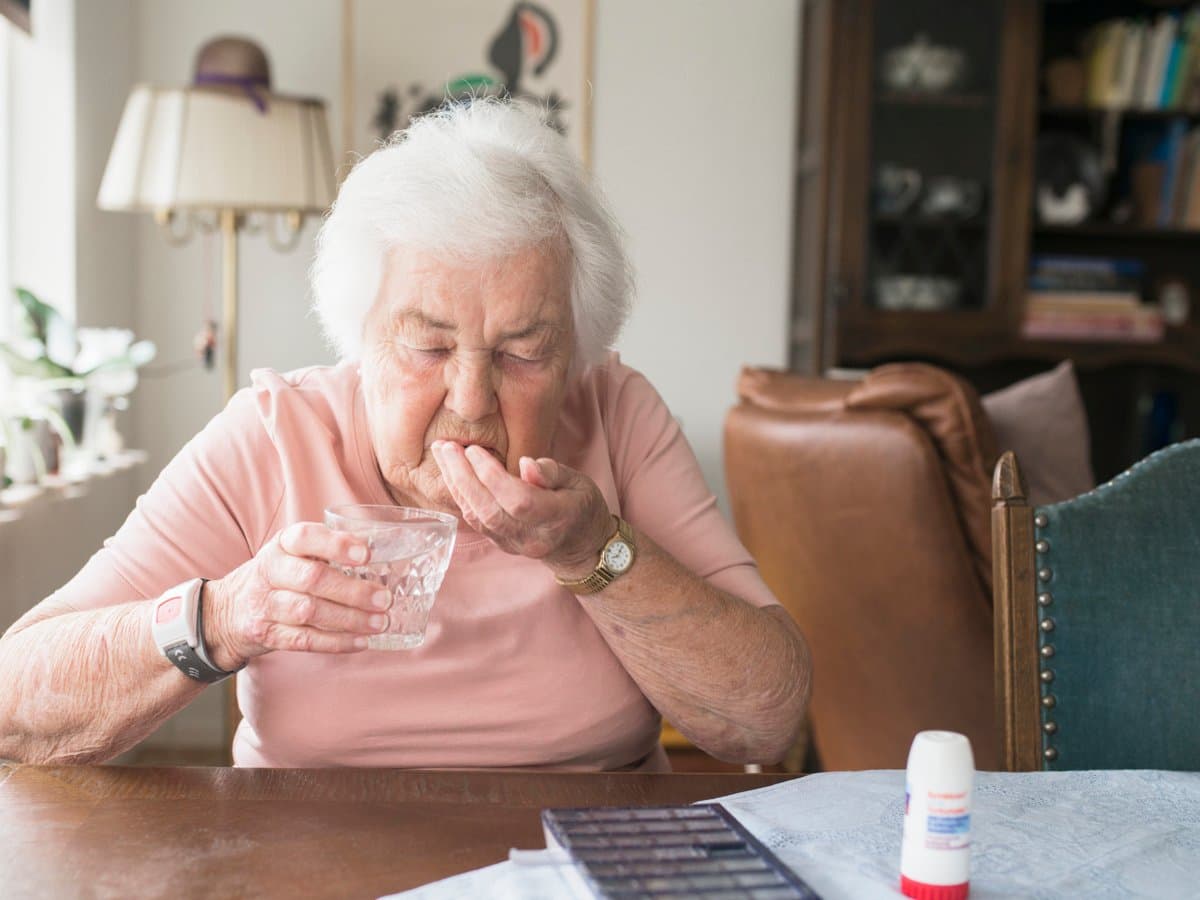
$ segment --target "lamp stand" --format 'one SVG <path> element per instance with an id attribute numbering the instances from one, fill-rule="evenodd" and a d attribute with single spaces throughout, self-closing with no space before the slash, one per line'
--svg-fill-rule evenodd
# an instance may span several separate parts
<path id="1" fill-rule="evenodd" d="M 225 208 L 219 212 L 219 225 L 222 236 L 222 283 L 223 303 L 222 334 L 224 395 L 227 402 L 237 390 L 238 265 L 238 251 L 237 234 L 244 218 L 235 209 Z"/>
<path id="2" fill-rule="evenodd" d="M 223 313 L 221 327 L 221 340 L 224 392 L 225 402 L 229 401 L 237 390 L 238 267 L 238 231 L 243 221 L 242 215 L 232 208 L 222 208 L 219 213 L 219 226 L 222 237 L 222 279 Z M 223 744 L 227 761 L 232 765 L 232 742 L 241 717 L 237 697 L 235 675 L 225 680 L 224 699 Z"/>

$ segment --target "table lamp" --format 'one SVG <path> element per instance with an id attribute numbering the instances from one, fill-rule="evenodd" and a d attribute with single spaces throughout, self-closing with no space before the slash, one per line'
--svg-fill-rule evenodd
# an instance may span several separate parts
<path id="1" fill-rule="evenodd" d="M 323 213 L 334 200 L 335 174 L 323 101 L 272 94 L 268 57 L 260 47 L 247 39 L 224 37 L 209 42 L 198 52 L 192 86 L 163 88 L 140 84 L 134 87 L 126 103 L 100 188 L 97 205 L 104 210 L 151 212 L 175 245 L 188 242 L 195 228 L 222 231 L 223 312 L 220 343 L 226 399 L 237 388 L 238 232 L 245 229 L 249 213 L 270 214 L 268 237 L 279 250 L 294 246 L 306 215 Z"/>

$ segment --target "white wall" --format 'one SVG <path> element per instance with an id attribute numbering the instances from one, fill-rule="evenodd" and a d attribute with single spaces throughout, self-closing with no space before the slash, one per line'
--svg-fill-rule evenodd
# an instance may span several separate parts
<path id="1" fill-rule="evenodd" d="M 681 422 L 714 491 L 725 502 L 721 441 L 724 415 L 733 402 L 736 377 L 741 364 L 786 365 L 790 293 L 790 258 L 798 0 L 601 0 L 597 4 L 594 128 L 594 168 L 627 231 L 640 292 L 631 322 L 619 345 L 624 360 L 647 374 Z"/>
<path id="2" fill-rule="evenodd" d="M 134 9 L 132 0 L 104 0 L 103 4 L 85 0 L 75 3 L 74 153 L 75 253 L 75 306 L 78 324 L 90 327 L 109 326 L 134 328 L 137 260 L 134 216 L 99 211 L 96 205 L 97 193 L 123 106 L 136 74 Z"/>

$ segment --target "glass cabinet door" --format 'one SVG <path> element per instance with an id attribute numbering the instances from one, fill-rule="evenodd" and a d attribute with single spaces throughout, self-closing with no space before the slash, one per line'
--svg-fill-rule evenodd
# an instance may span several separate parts
<path id="1" fill-rule="evenodd" d="M 981 311 L 989 305 L 992 212 L 997 202 L 993 178 L 1001 56 L 1003 0 L 908 0 L 897 2 L 874 3 L 872 34 L 864 275 L 861 298 L 867 310 L 902 312 Z"/>

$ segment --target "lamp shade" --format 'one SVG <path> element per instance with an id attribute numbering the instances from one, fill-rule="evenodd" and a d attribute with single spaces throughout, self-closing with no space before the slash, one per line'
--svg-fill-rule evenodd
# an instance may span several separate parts
<path id="1" fill-rule="evenodd" d="M 269 95 L 266 104 L 257 104 L 245 94 L 201 87 L 165 88 L 137 85 L 128 98 L 99 190 L 98 205 L 107 210 L 146 211 L 190 209 L 231 209 L 239 211 L 322 212 L 332 203 L 335 191 L 334 170 L 324 106 L 320 100 Z"/>

